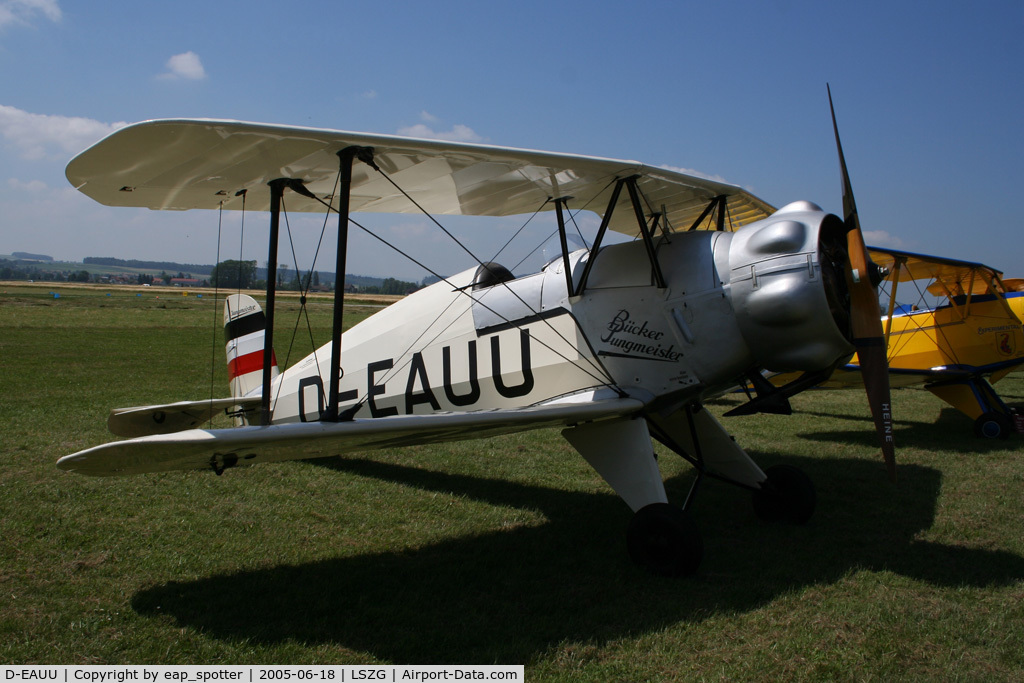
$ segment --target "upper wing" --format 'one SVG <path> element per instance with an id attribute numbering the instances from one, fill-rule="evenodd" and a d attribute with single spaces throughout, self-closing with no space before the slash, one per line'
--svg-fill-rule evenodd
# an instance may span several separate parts
<path id="1" fill-rule="evenodd" d="M 269 210 L 269 181 L 281 178 L 299 179 L 320 198 L 332 200 L 339 167 L 337 152 L 351 145 L 373 147 L 375 163 L 430 214 L 497 216 L 521 214 L 554 208 L 548 199 L 572 197 L 570 208 L 605 212 L 616 179 L 634 175 L 652 213 L 665 209 L 669 223 L 675 229 L 688 229 L 714 197 L 728 196 L 728 213 L 734 228 L 774 213 L 773 207 L 736 186 L 634 162 L 500 147 L 349 132 L 210 120 L 157 120 L 124 127 L 72 159 L 65 172 L 72 185 L 102 204 L 160 209 L 242 209 L 239 191 L 246 190 L 246 209 Z M 350 210 L 360 212 L 409 213 L 419 210 L 383 176 L 361 162 L 354 163 Z M 610 228 L 633 236 L 638 233 L 637 221 L 624 192 Z M 290 193 L 286 204 L 291 211 L 324 211 L 317 201 Z"/>
<path id="2" fill-rule="evenodd" d="M 950 292 L 956 295 L 970 293 L 985 293 L 988 288 L 988 282 L 997 276 L 1001 276 L 1001 272 L 980 263 L 881 248 L 871 247 L 868 251 L 872 261 L 889 271 L 888 279 L 898 278 L 898 283 L 919 280 L 932 280 L 933 284 L 928 287 L 928 291 L 934 295 L 943 296 Z M 901 265 L 895 268 L 897 262 Z"/>
<path id="3" fill-rule="evenodd" d="M 556 402 L 544 406 L 518 409 L 385 417 L 334 423 L 318 422 L 210 430 L 193 429 L 172 434 L 148 436 L 105 444 L 60 458 L 57 465 L 61 469 L 97 476 L 111 476 L 175 470 L 210 469 L 219 470 L 236 465 L 331 456 L 351 452 L 457 440 L 481 438 L 517 431 L 622 417 L 638 412 L 643 406 L 643 402 L 629 398 L 614 398 L 573 403 Z"/>

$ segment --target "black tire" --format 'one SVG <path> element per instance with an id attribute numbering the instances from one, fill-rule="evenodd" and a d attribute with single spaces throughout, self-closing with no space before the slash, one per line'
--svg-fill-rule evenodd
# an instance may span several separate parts
<path id="1" fill-rule="evenodd" d="M 753 494 L 753 507 L 758 518 L 766 521 L 805 524 L 811 517 L 816 507 L 816 492 L 812 481 L 801 469 L 788 465 L 776 465 L 765 470 L 768 480 L 762 484 L 762 488 Z"/>
<path id="2" fill-rule="evenodd" d="M 696 526 L 689 514 L 680 508 L 666 503 L 655 503 L 645 506 L 636 512 L 630 522 L 627 532 L 627 544 L 629 555 L 635 563 L 660 576 L 676 577 L 692 575 L 700 565 L 703 555 L 703 544 Z"/>
<path id="3" fill-rule="evenodd" d="M 988 412 L 981 415 L 974 423 L 974 432 L 977 437 L 985 439 L 1006 439 L 1013 430 L 1013 426 L 1008 416 L 995 412 Z"/>

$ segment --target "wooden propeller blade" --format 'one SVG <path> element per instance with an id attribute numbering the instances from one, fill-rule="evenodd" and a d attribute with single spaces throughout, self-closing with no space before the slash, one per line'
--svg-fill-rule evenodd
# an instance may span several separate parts
<path id="1" fill-rule="evenodd" d="M 874 340 L 859 340 L 856 346 L 862 375 L 876 430 L 880 440 L 883 457 L 890 479 L 894 484 L 897 480 L 895 461 L 895 447 L 893 435 L 888 369 L 885 344 L 868 343 Z"/>
<path id="2" fill-rule="evenodd" d="M 851 321 L 853 340 L 857 353 L 868 399 L 877 434 L 880 440 L 883 457 L 891 480 L 896 482 L 895 454 L 886 345 L 876 290 L 870 279 L 870 263 L 860 225 L 853 193 L 841 144 L 829 87 L 829 101 L 842 176 L 844 221 L 848 229 L 847 244 L 850 266 L 847 276 L 851 302 Z"/>

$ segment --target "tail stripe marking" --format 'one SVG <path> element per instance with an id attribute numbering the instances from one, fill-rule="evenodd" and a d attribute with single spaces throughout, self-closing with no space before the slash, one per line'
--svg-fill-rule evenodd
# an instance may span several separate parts
<path id="1" fill-rule="evenodd" d="M 261 350 L 239 356 L 231 360 L 228 364 L 228 368 L 229 380 L 233 380 L 237 377 L 248 373 L 261 371 L 263 367 L 263 351 Z M 277 367 L 276 355 L 272 355 L 272 367 Z"/>
<path id="2" fill-rule="evenodd" d="M 225 335 L 228 341 L 233 340 L 245 335 L 265 330 L 266 326 L 266 319 L 263 312 L 259 312 L 238 317 L 225 324 Z"/>

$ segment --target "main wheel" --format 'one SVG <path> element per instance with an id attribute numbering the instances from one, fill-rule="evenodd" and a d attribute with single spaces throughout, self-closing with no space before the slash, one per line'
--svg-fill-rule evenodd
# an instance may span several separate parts
<path id="1" fill-rule="evenodd" d="M 987 412 L 978 417 L 974 425 L 974 429 L 975 435 L 981 438 L 992 439 L 999 438 L 1003 439 L 1008 438 L 1009 434 L 1012 430 L 1012 423 L 1008 417 L 998 412 Z"/>
<path id="2" fill-rule="evenodd" d="M 637 564 L 658 575 L 674 577 L 693 574 L 697 569 L 703 557 L 703 544 L 697 528 L 689 514 L 680 508 L 666 503 L 655 503 L 645 506 L 636 512 L 630 522 L 627 532 L 627 546 L 630 557 Z"/>
<path id="3" fill-rule="evenodd" d="M 812 481 L 801 469 L 788 465 L 776 465 L 765 470 L 768 480 L 762 484 L 762 488 L 753 493 L 753 503 L 755 514 L 761 519 L 767 521 L 779 521 L 802 525 L 809 520 L 816 508 L 816 493 Z"/>

